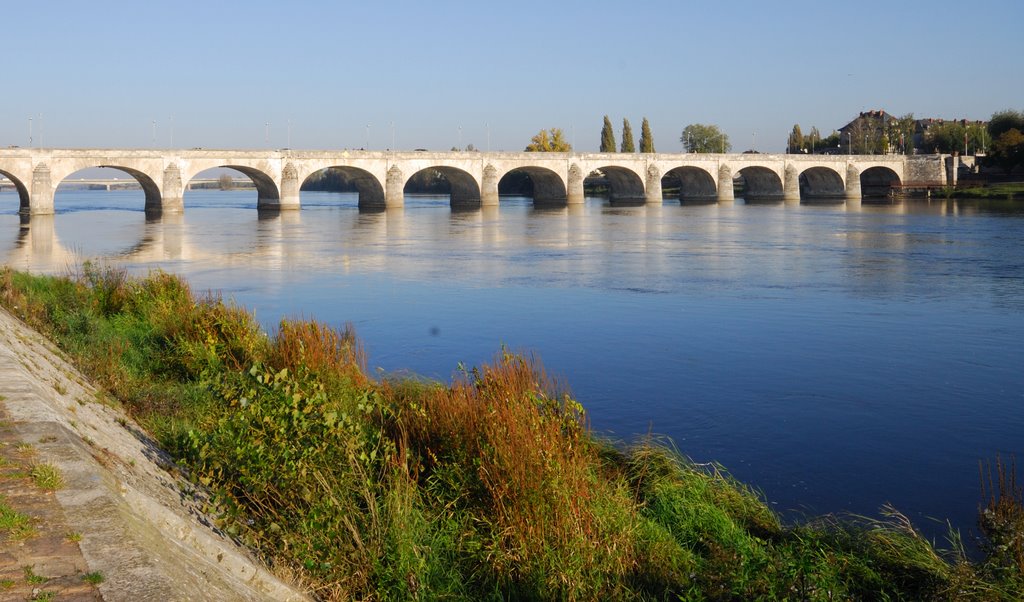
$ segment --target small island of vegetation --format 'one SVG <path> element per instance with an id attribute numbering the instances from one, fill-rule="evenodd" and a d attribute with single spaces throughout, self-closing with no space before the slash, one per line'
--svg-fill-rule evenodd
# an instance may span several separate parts
<path id="1" fill-rule="evenodd" d="M 522 355 L 502 351 L 490 365 L 465 370 L 451 383 L 368 376 L 355 334 L 311 321 L 283 321 L 269 337 L 249 313 L 214 296 L 195 296 L 181 278 L 161 272 L 141 278 L 87 264 L 68 277 L 35 276 L 5 268 L 0 271 L 0 304 L 49 337 L 144 425 L 195 480 L 215 493 L 212 515 L 280 574 L 304 586 L 318 599 L 783 600 L 1016 600 L 1024 589 L 1024 504 L 1011 467 L 998 462 L 983 478 L 983 504 L 979 513 L 983 557 L 971 561 L 955 533 L 945 550 L 926 540 L 893 508 L 880 519 L 828 517 L 785 525 L 755 491 L 729 477 L 721 467 L 694 464 L 664 442 L 648 437 L 629 447 L 614 445 L 590 433 L 582 405 L 550 384 L 542 368 Z"/>

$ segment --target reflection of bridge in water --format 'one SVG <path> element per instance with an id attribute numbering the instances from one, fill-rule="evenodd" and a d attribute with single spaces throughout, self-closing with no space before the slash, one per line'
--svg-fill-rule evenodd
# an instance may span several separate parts
<path id="1" fill-rule="evenodd" d="M 82 220 L 89 221 L 89 211 L 47 215 L 21 215 L 17 237 L 0 253 L 3 263 L 18 269 L 55 273 L 77 265 L 84 259 L 155 267 L 189 263 L 207 269 L 229 268 L 258 269 L 279 275 L 293 269 L 335 268 L 357 261 L 365 268 L 394 270 L 392 252 L 408 260 L 410 243 L 439 239 L 457 241 L 481 256 L 480 269 L 486 269 L 487 259 L 521 238 L 532 246 L 560 251 L 600 244 L 610 253 L 626 251 L 650 252 L 653 261 L 665 260 L 660 250 L 678 212 L 689 212 L 692 208 L 655 204 L 630 207 L 569 205 L 558 207 L 532 207 L 514 221 L 502 219 L 502 213 L 522 214 L 523 206 L 512 208 L 487 206 L 473 212 L 452 211 L 443 219 L 416 220 L 401 208 L 378 212 L 327 212 L 342 219 L 325 221 L 318 211 L 254 211 L 238 208 L 228 210 L 239 218 L 237 223 L 225 223 L 224 213 L 206 214 L 202 211 L 143 219 L 139 212 L 122 212 L 113 238 L 82 230 Z M 901 214 L 910 211 L 953 215 L 962 210 L 955 201 L 889 204 L 833 203 L 829 212 Z M 634 241 L 628 249 L 618 248 L 620 236 L 609 239 L 594 238 L 590 216 L 595 211 L 608 215 L 617 232 Z M 720 233 L 735 224 L 745 207 L 728 203 L 708 208 L 712 215 L 724 218 L 709 220 L 708 229 Z M 107 245 L 107 251 L 85 253 L 77 246 L 83 240 L 86 246 Z M 509 230 L 508 223 L 520 223 L 525 231 Z M 437 234 L 423 235 L 423 227 L 439 229 Z M 785 210 L 803 211 L 807 209 L 789 205 Z M 61 240 L 60 231 L 73 240 L 69 243 Z"/>
<path id="2" fill-rule="evenodd" d="M 55 221 L 62 217 L 51 215 L 21 215 L 18 235 L 13 245 L 5 254 L 4 263 L 13 267 L 35 270 L 54 271 L 78 265 L 84 259 L 157 265 L 166 262 L 196 262 L 211 265 L 247 265 L 256 255 L 278 266 L 289 259 L 286 228 L 299 222 L 300 214 L 295 212 L 261 213 L 254 235 L 255 240 L 246 248 L 223 252 L 203 245 L 201 236 L 191 235 L 182 214 L 168 214 L 139 224 L 140 231 L 138 240 L 117 251 L 93 257 L 86 257 L 79 251 L 64 244 L 58 235 Z"/>
<path id="3" fill-rule="evenodd" d="M 591 174 L 601 173 L 613 202 L 662 203 L 664 186 L 678 187 L 680 201 L 729 202 L 735 198 L 734 183 L 740 181 L 745 199 L 799 201 L 802 197 L 859 200 L 865 195 L 884 194 L 893 186 L 907 181 L 944 183 L 953 172 L 951 158 L 942 156 L 862 155 L 845 156 L 750 154 L 523 153 L 441 152 L 172 150 L 60 149 L 0 149 L 0 174 L 11 180 L 19 195 L 21 213 L 36 215 L 54 213 L 54 191 L 68 176 L 83 169 L 99 167 L 117 168 L 132 177 L 144 191 L 146 210 L 152 213 L 174 213 L 184 211 L 184 193 L 198 174 L 217 167 L 239 170 L 254 183 L 260 209 L 298 209 L 302 184 L 323 169 L 338 169 L 358 190 L 360 208 L 369 209 L 402 208 L 406 187 L 413 177 L 426 170 L 443 175 L 450 186 L 451 206 L 474 208 L 498 205 L 502 181 L 514 173 L 524 174 L 531 183 L 534 203 L 549 205 L 571 205 L 584 203 L 583 181 Z"/>

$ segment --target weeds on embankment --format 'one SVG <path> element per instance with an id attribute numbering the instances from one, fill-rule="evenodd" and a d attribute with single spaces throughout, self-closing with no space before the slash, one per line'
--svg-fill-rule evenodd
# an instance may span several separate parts
<path id="1" fill-rule="evenodd" d="M 157 272 L 142 280 L 88 264 L 70 278 L 35 277 L 5 269 L 0 274 L 0 304 L 57 341 L 81 367 L 120 400 L 197 479 L 215 492 L 210 511 L 276 568 L 323 599 L 784 600 L 1014 600 L 1022 585 L 1022 496 L 1011 467 L 999 462 L 987 478 L 980 525 L 988 543 L 986 559 L 972 564 L 960 550 L 938 551 L 895 510 L 879 520 L 829 518 L 785 526 L 756 493 L 717 467 L 694 465 L 667 445 L 650 438 L 628 448 L 615 447 L 591 435 L 582 405 L 553 385 L 534 361 L 503 350 L 491 364 L 464 371 L 451 384 L 366 377 L 361 349 L 350 330 L 339 331 L 312 321 L 284 321 L 271 337 L 263 333 L 249 314 L 212 296 L 196 297 L 180 278 Z"/>
<path id="2" fill-rule="evenodd" d="M 1017 200 L 1024 199 L 1024 183 L 999 183 L 983 186 L 949 187 L 944 190 L 944 197 L 949 198 L 987 199 L 1000 200 Z"/>

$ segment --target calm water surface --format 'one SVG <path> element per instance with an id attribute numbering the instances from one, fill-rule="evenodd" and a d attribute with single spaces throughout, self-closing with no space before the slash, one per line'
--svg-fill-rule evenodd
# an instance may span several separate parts
<path id="1" fill-rule="evenodd" d="M 58 215 L 20 225 L 14 193 L 0 193 L 0 254 L 9 265 L 40 272 L 58 272 L 81 258 L 104 257 L 142 272 L 158 267 L 185 275 L 196 289 L 215 289 L 253 309 L 269 328 L 282 316 L 311 316 L 333 324 L 353 323 L 365 343 L 371 367 L 448 379 L 460 361 L 472 366 L 490 359 L 503 346 L 535 352 L 585 403 L 595 429 L 627 442 L 645 433 L 664 434 L 695 461 L 719 461 L 740 479 L 755 485 L 779 511 L 814 514 L 847 511 L 875 516 L 882 504 L 893 503 L 928 533 L 941 538 L 947 518 L 968 535 L 978 503 L 978 461 L 998 454 L 1024 456 L 1024 213 L 1020 204 L 937 201 L 885 205 L 737 204 L 616 208 L 597 198 L 578 208 L 539 210 L 527 199 L 503 199 L 499 209 L 453 214 L 444 197 L 408 197 L 405 210 L 361 215 L 354 194 L 302 193 L 303 210 L 260 219 L 253 191 L 186 193 L 186 214 L 147 223 L 140 191 L 60 191 L 56 200 Z"/>

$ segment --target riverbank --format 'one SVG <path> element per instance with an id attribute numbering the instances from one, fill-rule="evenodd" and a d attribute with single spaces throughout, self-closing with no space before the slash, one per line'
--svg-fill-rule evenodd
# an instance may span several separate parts
<path id="1" fill-rule="evenodd" d="M 939 551 L 894 510 L 885 520 L 818 519 L 797 525 L 784 525 L 755 492 L 728 477 L 720 467 L 693 465 L 667 445 L 649 439 L 623 449 L 592 436 L 583 406 L 551 386 L 540 368 L 522 356 L 503 351 L 491 365 L 464 371 L 461 378 L 449 384 L 367 377 L 356 337 L 313 322 L 283 322 L 273 337 L 261 331 L 249 313 L 213 298 L 195 298 L 183 281 L 159 272 L 141 280 L 128 279 L 123 272 L 86 266 L 75 278 L 34 277 L 6 270 L 0 276 L 0 302 L 52 338 L 99 384 L 121 402 L 174 459 L 189 470 L 197 487 L 211 487 L 209 506 L 221 519 L 221 527 L 324 599 L 380 598 L 699 599 L 807 598 L 1013 599 L 1021 585 L 1020 539 L 1013 540 L 1024 514 L 1009 482 L 1000 484 L 989 509 L 990 556 L 971 564 L 957 548 Z"/>
<path id="2" fill-rule="evenodd" d="M 174 463 L 114 399 L 91 385 L 52 343 L 0 308 L 0 599 L 151 600 L 302 600 L 304 596 L 272 575 L 250 552 L 213 527 L 213 519 L 204 512 L 202 492 L 187 480 Z"/>
<path id="3" fill-rule="evenodd" d="M 948 190 L 946 196 L 952 198 L 1014 200 L 1024 200 L 1024 183 L 1007 183 L 1003 184 L 994 184 L 985 186 L 963 187 Z"/>

